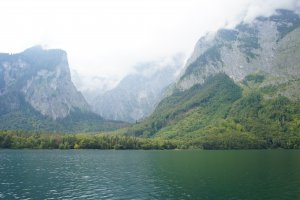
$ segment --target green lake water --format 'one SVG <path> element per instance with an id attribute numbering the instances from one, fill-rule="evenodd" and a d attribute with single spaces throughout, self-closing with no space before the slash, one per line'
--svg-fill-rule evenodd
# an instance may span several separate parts
<path id="1" fill-rule="evenodd" d="M 87 150 L 0 150 L 0 199 L 126 199 L 250 199 L 300 199 L 300 150 L 263 150 L 209 151 L 192 150 L 180 151 L 141 151 Z"/>

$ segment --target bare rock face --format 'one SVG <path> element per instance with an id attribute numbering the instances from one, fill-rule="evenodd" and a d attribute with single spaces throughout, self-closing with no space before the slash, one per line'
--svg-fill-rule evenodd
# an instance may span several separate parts
<path id="1" fill-rule="evenodd" d="M 241 81 L 248 75 L 252 73 L 261 73 L 267 76 L 269 83 L 280 82 L 284 82 L 292 80 L 298 80 L 300 76 L 300 17 L 292 11 L 284 10 L 277 10 L 276 14 L 270 17 L 262 17 L 256 18 L 252 23 L 242 23 L 231 30 L 223 29 L 214 34 L 209 34 L 199 40 L 192 55 L 186 64 L 184 73 L 176 85 L 177 89 L 184 90 L 188 89 L 196 84 L 203 83 L 209 77 L 221 72 L 226 74 L 237 82 Z"/>
<path id="2" fill-rule="evenodd" d="M 14 93 L 14 94 L 18 93 L 37 111 L 43 115 L 53 119 L 66 118 L 72 110 L 77 109 L 84 111 L 89 111 L 89 106 L 80 92 L 78 92 L 72 82 L 69 69 L 66 52 L 57 49 L 49 50 L 43 50 L 39 45 L 26 50 L 22 53 L 9 55 L 10 54 L 0 54 L 0 97 Z M 23 105 L 14 105 L 15 109 Z"/>

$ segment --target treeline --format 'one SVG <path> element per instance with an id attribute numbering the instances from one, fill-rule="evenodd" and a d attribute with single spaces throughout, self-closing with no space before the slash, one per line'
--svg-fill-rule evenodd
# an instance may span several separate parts
<path id="1" fill-rule="evenodd" d="M 93 134 L 64 134 L 42 133 L 37 133 L 21 131 L 0 131 L 0 148 L 19 149 L 101 149 L 142 149 L 146 150 L 153 149 L 157 149 L 161 150 L 168 149 L 266 149 L 273 148 L 296 149 L 300 149 L 300 137 L 296 135 L 292 137 L 280 137 L 282 138 L 275 137 L 261 138 L 249 133 L 240 133 L 233 131 L 230 133 L 216 134 L 212 132 L 206 136 L 176 139 L 169 139 L 157 137 L 153 138 L 148 138 L 120 135 L 122 134 L 109 134 L 105 133 Z"/>
<path id="2" fill-rule="evenodd" d="M 143 138 L 130 136 L 126 136 L 117 134 L 64 134 L 42 133 L 34 133 L 23 131 L 0 131 L 0 148 L 22 149 L 26 148 L 33 149 L 146 149 L 174 149 L 180 146 L 173 141 L 167 140 L 162 140 L 158 138 Z"/>

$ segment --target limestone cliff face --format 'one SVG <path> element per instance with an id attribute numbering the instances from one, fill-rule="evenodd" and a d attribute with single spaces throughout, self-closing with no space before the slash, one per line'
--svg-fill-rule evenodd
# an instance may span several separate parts
<path id="1" fill-rule="evenodd" d="M 256 18 L 252 23 L 241 23 L 233 29 L 223 29 L 213 34 L 209 34 L 199 40 L 196 45 L 193 53 L 187 62 L 185 68 L 185 72 L 175 86 L 181 90 L 185 90 L 196 84 L 202 83 L 209 77 L 218 73 L 223 72 L 237 82 L 241 81 L 248 75 L 252 73 L 261 73 L 267 76 L 267 83 L 282 83 L 288 81 L 300 79 L 300 19 L 298 15 L 291 11 L 285 10 L 277 10 L 276 14 L 270 17 L 262 17 Z"/>
<path id="2" fill-rule="evenodd" d="M 37 111 L 43 115 L 52 118 L 52 119 L 65 118 L 72 110 L 77 109 L 84 111 L 89 111 L 89 107 L 81 93 L 77 91 L 71 80 L 69 68 L 67 59 L 67 55 L 65 51 L 55 49 L 51 50 L 45 50 L 38 46 L 26 50 L 21 53 L 9 55 L 10 54 L 0 54 L 0 97 L 12 96 L 13 95 L 18 94 Z M 12 102 L 7 102 L 7 104 L 16 104 L 10 108 L 16 110 L 19 106 L 23 106 L 18 103 Z"/>

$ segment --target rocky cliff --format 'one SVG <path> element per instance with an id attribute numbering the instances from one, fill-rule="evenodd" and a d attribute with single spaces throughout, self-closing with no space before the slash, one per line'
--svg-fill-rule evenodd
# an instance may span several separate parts
<path id="1" fill-rule="evenodd" d="M 85 111 L 89 111 L 89 107 L 81 93 L 77 91 L 71 80 L 66 51 L 58 50 L 43 50 L 41 47 L 37 46 L 26 50 L 22 53 L 9 55 L 4 53 L 0 57 L 0 76 L 2 80 L 0 88 L 1 96 L 4 96 L 9 93 L 14 92 L 20 92 L 28 103 L 37 111 L 44 115 L 53 118 L 51 119 L 64 118 L 75 108 Z"/>
<path id="2" fill-rule="evenodd" d="M 0 54 L 0 129 L 7 129 L 45 130 L 52 131 L 89 131 L 102 130 L 106 122 L 99 116 L 91 112 L 90 107 L 80 92 L 78 92 L 71 80 L 66 51 L 55 49 L 45 50 L 39 46 L 35 46 L 17 54 Z M 109 122 L 109 129 L 114 126 L 114 122 Z M 89 127 L 86 123 L 90 123 Z"/>
<path id="3" fill-rule="evenodd" d="M 299 46 L 300 42 L 300 18 L 295 12 L 287 10 L 277 10 L 276 14 L 269 17 L 258 17 L 253 21 L 248 23 L 242 22 L 233 29 L 222 29 L 215 33 L 210 33 L 200 39 L 196 45 L 193 53 L 186 64 L 185 72 L 177 84 L 177 88 L 181 90 L 185 90 L 196 84 L 202 84 L 209 77 L 221 72 L 226 74 L 236 82 L 242 81 L 248 75 L 254 73 L 259 73 L 265 75 L 266 79 L 265 84 L 282 83 L 293 80 L 298 80 L 300 77 L 300 50 Z"/>

